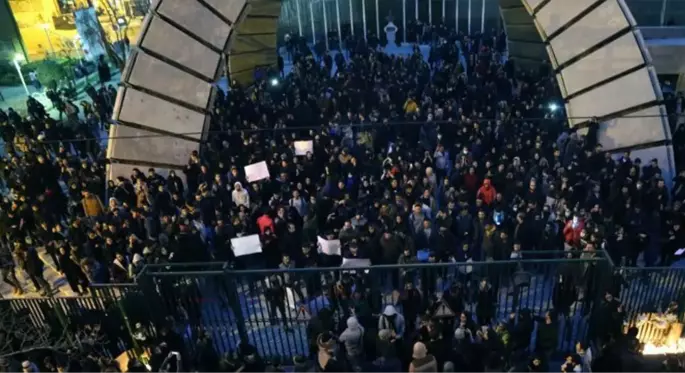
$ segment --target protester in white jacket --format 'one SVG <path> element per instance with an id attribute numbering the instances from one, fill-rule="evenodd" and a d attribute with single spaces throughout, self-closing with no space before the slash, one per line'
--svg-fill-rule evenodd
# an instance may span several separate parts
<path id="1" fill-rule="evenodd" d="M 250 205 L 250 200 L 249 193 L 242 186 L 240 182 L 236 182 L 234 185 L 234 189 L 232 192 L 232 199 L 234 203 L 238 206 L 244 206 L 249 209 Z"/>

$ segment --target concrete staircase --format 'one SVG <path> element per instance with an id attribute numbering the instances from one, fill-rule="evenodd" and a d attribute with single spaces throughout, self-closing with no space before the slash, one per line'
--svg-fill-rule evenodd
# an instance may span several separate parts
<path id="1" fill-rule="evenodd" d="M 71 290 L 68 284 L 65 277 L 58 272 L 52 260 L 43 247 L 38 247 L 39 258 L 43 261 L 44 265 L 43 275 L 47 282 L 51 285 L 53 296 L 66 297 L 73 297 L 78 295 Z M 39 293 L 35 291 L 32 283 L 26 274 L 20 270 L 16 270 L 17 279 L 19 280 L 25 292 L 22 296 L 14 296 L 11 286 L 0 280 L 0 299 L 29 298 L 37 298 L 41 297 Z"/>

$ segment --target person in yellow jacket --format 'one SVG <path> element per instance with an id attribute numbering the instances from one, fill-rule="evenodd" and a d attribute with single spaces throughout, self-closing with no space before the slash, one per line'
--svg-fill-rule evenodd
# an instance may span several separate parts
<path id="1" fill-rule="evenodd" d="M 99 197 L 88 191 L 83 191 L 83 197 L 82 202 L 84 213 L 86 217 L 92 218 L 100 216 L 104 213 L 104 207 Z"/>
<path id="2" fill-rule="evenodd" d="M 412 98 L 408 98 L 405 102 L 405 103 L 403 107 L 406 114 L 409 114 L 414 113 L 418 111 L 418 105 L 414 99 Z"/>

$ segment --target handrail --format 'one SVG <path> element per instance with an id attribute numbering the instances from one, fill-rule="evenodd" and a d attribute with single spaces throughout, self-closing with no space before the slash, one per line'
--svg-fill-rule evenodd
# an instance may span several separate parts
<path id="1" fill-rule="evenodd" d="M 514 263 L 549 263 L 558 262 L 563 263 L 575 260 L 580 261 L 597 261 L 608 257 L 607 253 L 603 250 L 596 251 L 594 258 L 575 258 L 569 259 L 564 256 L 569 252 L 556 250 L 548 250 L 532 251 L 521 251 L 523 259 L 510 259 L 494 261 L 480 261 L 449 263 L 419 263 L 407 265 L 402 264 L 375 265 L 368 267 L 354 267 L 354 269 L 397 269 L 430 267 L 430 268 L 458 266 L 502 265 Z M 325 268 L 321 267 L 307 268 L 279 269 L 254 269 L 238 270 L 231 268 L 230 262 L 197 262 L 181 263 L 147 264 L 141 270 L 136 277 L 136 284 L 138 278 L 144 274 L 167 274 L 171 273 L 188 275 L 192 273 L 201 273 L 211 275 L 222 273 L 289 272 L 318 271 L 324 270 L 328 271 L 343 270 L 350 270 L 353 268 L 337 267 L 331 267 Z M 191 267 L 218 267 L 221 266 L 221 270 L 209 270 L 205 269 L 194 271 L 186 270 Z M 527 258 L 527 256 L 551 255 L 560 255 L 556 258 L 542 259 Z"/>

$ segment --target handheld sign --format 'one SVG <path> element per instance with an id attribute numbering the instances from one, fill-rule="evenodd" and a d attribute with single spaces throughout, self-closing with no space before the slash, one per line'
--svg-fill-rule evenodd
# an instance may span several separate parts
<path id="1" fill-rule="evenodd" d="M 234 254 L 236 257 L 254 254 L 263 252 L 262 251 L 261 243 L 259 239 L 259 235 L 255 234 L 256 235 L 252 235 L 230 239 Z"/>
<path id="2" fill-rule="evenodd" d="M 295 296 L 294 291 L 289 287 L 285 287 L 286 293 L 286 302 L 289 308 L 294 310 L 297 309 L 297 303 L 295 300 Z"/>
<path id="3" fill-rule="evenodd" d="M 346 268 L 351 268 L 370 267 L 371 263 L 370 259 L 353 259 L 343 258 L 342 262 L 341 267 Z"/>
<path id="4" fill-rule="evenodd" d="M 326 255 L 334 255 L 341 256 L 341 244 L 340 240 L 327 240 L 319 236 L 317 238 L 317 243 L 319 244 L 320 252 Z"/>
<path id="5" fill-rule="evenodd" d="M 307 154 L 308 152 L 312 152 L 313 154 L 313 141 L 309 140 L 307 141 L 296 141 L 294 142 L 295 154 L 297 156 L 303 156 Z"/>
<path id="6" fill-rule="evenodd" d="M 244 167 L 247 182 L 253 182 L 258 181 L 264 179 L 268 179 L 270 176 L 269 171 L 267 165 L 265 161 L 260 161 L 262 162 L 255 163 Z"/>

